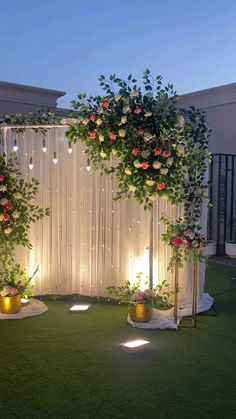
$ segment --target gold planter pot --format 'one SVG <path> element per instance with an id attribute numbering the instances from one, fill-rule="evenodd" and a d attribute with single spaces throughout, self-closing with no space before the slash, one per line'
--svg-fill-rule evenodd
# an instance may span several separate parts
<path id="1" fill-rule="evenodd" d="M 136 303 L 131 306 L 129 311 L 130 315 L 132 321 L 137 322 L 147 322 L 151 319 L 152 315 L 152 308 L 150 304 L 146 303 Z"/>
<path id="2" fill-rule="evenodd" d="M 21 309 L 21 296 L 20 294 L 15 296 L 9 297 L 0 297 L 0 304 L 1 312 L 5 314 L 14 314 L 18 313 Z"/>

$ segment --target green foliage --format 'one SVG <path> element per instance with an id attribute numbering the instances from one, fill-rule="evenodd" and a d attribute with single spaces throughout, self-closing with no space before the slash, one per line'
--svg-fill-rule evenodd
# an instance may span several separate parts
<path id="1" fill-rule="evenodd" d="M 24 277 L 23 272 L 18 264 L 14 264 L 14 250 L 16 246 L 22 246 L 31 249 L 32 247 L 28 237 L 28 233 L 31 223 L 41 220 L 50 213 L 50 208 L 42 208 L 34 204 L 34 200 L 38 191 L 39 182 L 35 179 L 27 182 L 22 179 L 18 167 L 18 159 L 13 152 L 7 161 L 5 155 L 0 155 L 0 269 L 2 285 L 6 285 L 7 280 L 10 285 L 20 274 Z"/>
<path id="2" fill-rule="evenodd" d="M 172 269 L 176 265 L 183 268 L 183 262 L 191 259 L 196 260 L 203 262 L 207 260 L 204 249 L 207 243 L 205 236 L 201 235 L 200 230 L 200 225 L 189 225 L 186 220 L 181 218 L 173 222 L 168 216 L 164 216 L 160 219 L 167 227 L 166 232 L 162 236 L 163 241 L 167 244 L 172 248 L 172 255 L 169 261 L 168 270 Z"/>
<path id="3" fill-rule="evenodd" d="M 0 117 L 0 126 L 4 126 L 8 125 L 13 126 L 19 126 L 13 129 L 14 132 L 19 133 L 23 133 L 25 130 L 24 126 L 28 125 L 32 126 L 37 125 L 52 125 L 58 123 L 58 121 L 54 113 L 40 109 L 38 109 L 37 112 L 25 114 L 2 114 Z M 49 129 L 43 127 L 41 128 L 31 128 L 36 132 L 40 132 L 44 137 Z"/>
<path id="4" fill-rule="evenodd" d="M 72 107 L 80 112 L 76 123 L 70 125 L 66 135 L 70 142 L 82 141 L 86 147 L 86 152 L 95 169 L 99 169 L 104 174 L 115 173 L 118 185 L 118 191 L 115 200 L 129 198 L 132 194 L 139 203 L 143 204 L 145 209 L 150 209 L 158 196 L 165 196 L 174 204 L 181 202 L 184 198 L 183 156 L 179 154 L 177 147 L 184 144 L 183 128 L 179 125 L 180 111 L 176 108 L 177 96 L 172 85 L 162 86 L 162 79 L 159 75 L 154 79 L 147 68 L 143 75 L 143 86 L 138 86 L 131 73 L 125 81 L 113 74 L 107 79 L 102 74 L 99 78 L 100 85 L 105 92 L 105 96 L 88 96 L 82 93 L 78 94 L 78 100 L 72 102 Z"/>

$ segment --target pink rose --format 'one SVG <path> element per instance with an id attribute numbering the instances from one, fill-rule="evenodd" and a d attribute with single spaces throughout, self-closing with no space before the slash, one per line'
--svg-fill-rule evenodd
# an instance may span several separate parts
<path id="1" fill-rule="evenodd" d="M 5 207 L 8 211 L 14 210 L 13 209 L 13 204 L 10 202 L 8 202 Z"/>
<path id="2" fill-rule="evenodd" d="M 10 290 L 10 296 L 15 296 L 19 294 L 18 289 L 14 287 L 11 287 Z"/>
<path id="3" fill-rule="evenodd" d="M 139 154 L 139 150 L 136 148 L 135 147 L 132 151 L 132 153 L 135 157 L 136 156 Z"/>
<path id="4" fill-rule="evenodd" d="M 104 109 L 108 109 L 110 104 L 109 100 L 104 100 L 102 104 L 102 106 Z"/>
<path id="5" fill-rule="evenodd" d="M 181 246 L 183 241 L 182 240 L 180 237 L 176 237 L 173 241 L 173 244 L 178 247 Z"/>
<path id="6" fill-rule="evenodd" d="M 168 151 L 164 151 L 162 154 L 164 158 L 165 156 L 167 158 L 171 156 L 171 151 L 167 150 Z"/>
<path id="7" fill-rule="evenodd" d="M 91 114 L 89 118 L 91 121 L 96 121 L 97 117 L 96 114 Z"/>
<path id="8" fill-rule="evenodd" d="M 141 163 L 142 170 L 143 169 L 145 170 L 148 169 L 149 165 L 150 166 L 148 162 L 145 162 Z"/>
<path id="9" fill-rule="evenodd" d="M 143 111 L 142 110 L 140 107 L 136 107 L 134 111 L 134 114 L 138 115 L 139 114 Z"/>
<path id="10" fill-rule="evenodd" d="M 166 186 L 164 182 L 159 182 L 161 183 L 157 183 L 157 185 L 156 185 L 158 190 L 162 190 L 165 189 Z"/>
<path id="11" fill-rule="evenodd" d="M 154 150 L 154 154 L 156 155 L 160 155 L 162 153 L 162 149 L 158 147 L 157 146 Z"/>
<path id="12" fill-rule="evenodd" d="M 139 135 L 143 135 L 144 134 L 144 130 L 142 129 L 138 130 L 135 132 Z"/>
<path id="13" fill-rule="evenodd" d="M 4 221 L 9 221 L 10 217 L 8 214 L 3 214 L 3 218 L 2 216 L 3 220 Z"/>
<path id="14" fill-rule="evenodd" d="M 110 132 L 109 137 L 111 140 L 116 140 L 117 136 L 116 134 L 112 133 L 111 134 Z"/>
<path id="15" fill-rule="evenodd" d="M 93 140 L 96 138 L 96 134 L 93 130 L 91 133 L 90 131 L 90 139 Z"/>
<path id="16" fill-rule="evenodd" d="M 4 175 L 0 175 L 0 181 L 4 181 L 5 177 Z"/>

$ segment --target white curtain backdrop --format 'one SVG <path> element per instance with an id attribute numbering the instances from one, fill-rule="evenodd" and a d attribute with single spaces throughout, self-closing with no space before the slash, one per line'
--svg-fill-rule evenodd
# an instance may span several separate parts
<path id="1" fill-rule="evenodd" d="M 116 202 L 112 199 L 115 192 L 115 179 L 111 176 L 103 176 L 96 172 L 86 170 L 87 157 L 80 142 L 72 146 L 73 150 L 72 154 L 68 154 L 68 143 L 64 137 L 66 128 L 52 128 L 46 136 L 47 153 L 42 152 L 42 136 L 29 129 L 23 134 L 16 135 L 9 129 L 6 133 L 5 150 L 10 153 L 15 137 L 19 147 L 17 152 L 20 160 L 20 169 L 24 178 L 30 180 L 33 176 L 40 181 L 37 203 L 41 206 L 51 208 L 51 216 L 33 225 L 30 232 L 30 239 L 34 247 L 32 251 L 25 249 L 17 249 L 17 258 L 27 269 L 30 275 L 39 264 L 39 270 L 35 278 L 35 294 L 68 294 L 75 293 L 94 296 L 107 296 L 106 289 L 108 285 L 120 284 L 128 279 L 133 280 L 139 271 L 148 276 L 149 213 L 132 200 Z M 175 219 L 180 216 L 182 210 L 159 198 L 154 207 L 154 283 L 162 282 L 166 278 L 173 286 L 173 275 L 166 270 L 171 250 L 160 239 L 165 227 L 158 221 L 164 213 Z M 191 303 L 192 295 L 191 267 L 187 266 L 180 270 L 180 304 Z M 201 267 L 199 300 L 203 292 L 205 272 Z M 55 165 L 52 160 L 55 151 L 59 162 Z M 30 156 L 33 160 L 33 170 L 28 169 Z M 204 220 L 206 220 L 206 209 L 204 209 Z"/>

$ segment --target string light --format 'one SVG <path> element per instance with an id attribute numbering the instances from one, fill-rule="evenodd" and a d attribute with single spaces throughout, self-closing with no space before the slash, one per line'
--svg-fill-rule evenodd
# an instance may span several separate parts
<path id="1" fill-rule="evenodd" d="M 90 171 L 91 170 L 90 161 L 88 158 L 87 163 L 87 168 L 86 166 L 87 171 Z"/>
<path id="2" fill-rule="evenodd" d="M 18 148 L 17 141 L 16 139 L 14 140 L 13 151 L 16 152 L 17 152 Z"/>
<path id="3" fill-rule="evenodd" d="M 43 152 L 46 152 L 47 150 L 45 139 L 43 139 L 43 143 L 42 148 Z"/>
<path id="4" fill-rule="evenodd" d="M 72 152 L 72 147 L 70 142 L 69 141 L 68 148 L 68 153 L 71 154 Z"/>
<path id="5" fill-rule="evenodd" d="M 33 159 L 34 158 L 30 157 L 29 164 L 29 169 L 32 170 L 33 168 Z"/>
<path id="6" fill-rule="evenodd" d="M 54 152 L 53 163 L 56 164 L 57 164 L 58 160 L 57 159 L 56 152 Z"/>

